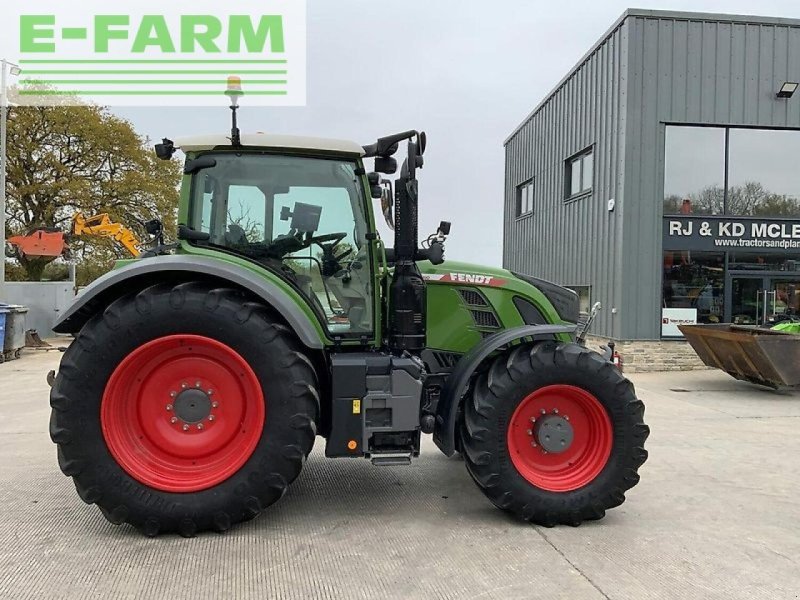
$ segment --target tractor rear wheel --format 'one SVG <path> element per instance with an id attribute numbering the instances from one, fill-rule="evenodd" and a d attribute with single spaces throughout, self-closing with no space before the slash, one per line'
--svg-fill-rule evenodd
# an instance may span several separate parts
<path id="1" fill-rule="evenodd" d="M 521 345 L 494 360 L 487 371 L 478 376 L 464 404 L 461 435 L 467 469 L 478 486 L 495 505 L 527 521 L 546 526 L 560 524 L 579 525 L 582 521 L 603 518 L 606 510 L 624 503 L 626 491 L 639 482 L 638 469 L 648 457 L 644 445 L 650 429 L 643 422 L 644 404 L 636 398 L 633 386 L 613 365 L 594 352 L 574 343 L 567 344 L 547 341 L 532 345 Z"/>
<path id="2" fill-rule="evenodd" d="M 251 302 L 238 291 L 192 282 L 175 285 L 161 284 L 119 299 L 85 325 L 64 356 L 51 392 L 51 437 L 58 446 L 58 461 L 63 472 L 72 478 L 83 501 L 97 504 L 108 520 L 117 524 L 127 522 L 149 536 L 172 531 L 188 537 L 202 530 L 225 530 L 236 523 L 253 517 L 280 498 L 299 473 L 315 439 L 319 404 L 315 371 L 292 332 L 279 322 L 265 306 Z"/>

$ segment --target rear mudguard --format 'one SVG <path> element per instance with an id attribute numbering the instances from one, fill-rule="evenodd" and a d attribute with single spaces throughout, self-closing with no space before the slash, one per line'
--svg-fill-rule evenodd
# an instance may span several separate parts
<path id="1" fill-rule="evenodd" d="M 436 444 L 445 455 L 452 456 L 455 451 L 455 431 L 458 409 L 460 403 L 469 386 L 470 379 L 478 367 L 494 352 L 505 345 L 522 338 L 546 336 L 551 339 L 554 334 L 575 334 L 576 325 L 527 325 L 502 331 L 484 339 L 461 358 L 447 380 L 438 403 L 433 437 Z"/>
<path id="2" fill-rule="evenodd" d="M 279 313 L 306 347 L 320 350 L 326 346 L 320 329 L 301 308 L 298 301 L 276 283 L 257 273 L 231 262 L 198 256 L 172 255 L 137 260 L 119 269 L 112 270 L 96 280 L 83 291 L 60 317 L 52 329 L 58 333 L 77 333 L 90 318 L 99 311 L 103 310 L 115 299 L 121 295 L 140 290 L 158 281 L 172 281 L 176 283 L 193 279 L 209 279 L 219 281 L 221 285 L 238 287 L 252 293 Z"/>

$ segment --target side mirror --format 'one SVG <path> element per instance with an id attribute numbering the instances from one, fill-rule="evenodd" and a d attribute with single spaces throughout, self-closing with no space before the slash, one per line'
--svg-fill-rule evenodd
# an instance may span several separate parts
<path id="1" fill-rule="evenodd" d="M 371 197 L 374 199 L 382 198 L 382 189 L 380 185 L 380 174 L 377 172 L 371 172 L 367 173 L 367 177 L 370 188 Z"/>
<path id="2" fill-rule="evenodd" d="M 144 227 L 146 232 L 150 235 L 158 235 L 163 230 L 163 226 L 162 222 L 158 219 L 154 219 L 144 223 Z"/>
<path id="3" fill-rule="evenodd" d="M 376 172 L 387 174 L 392 174 L 396 172 L 397 168 L 397 161 L 394 157 L 375 156 L 375 162 L 374 167 Z"/>
<path id="4" fill-rule="evenodd" d="M 427 137 L 425 132 L 421 131 L 418 135 L 418 153 L 421 157 L 424 153 L 426 148 L 427 142 Z"/>
<path id="5" fill-rule="evenodd" d="M 155 145 L 155 152 L 157 157 L 162 160 L 170 160 L 176 150 L 173 141 L 167 138 L 163 138 L 161 143 Z"/>

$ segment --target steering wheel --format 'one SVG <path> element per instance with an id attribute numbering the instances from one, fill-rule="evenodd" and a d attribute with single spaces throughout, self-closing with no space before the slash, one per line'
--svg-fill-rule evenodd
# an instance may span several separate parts
<path id="1" fill-rule="evenodd" d="M 337 256 L 334 252 L 336 247 L 347 235 L 347 233 L 339 232 L 313 237 L 308 240 L 309 244 L 317 244 L 322 250 L 322 273 L 323 277 L 330 277 L 342 270 L 340 261 L 353 254 L 353 249 L 349 248 Z"/>

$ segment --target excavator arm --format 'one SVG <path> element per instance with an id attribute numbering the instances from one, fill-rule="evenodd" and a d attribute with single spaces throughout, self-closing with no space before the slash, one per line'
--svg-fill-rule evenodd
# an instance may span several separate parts
<path id="1" fill-rule="evenodd" d="M 135 257 L 139 256 L 140 252 L 139 248 L 140 242 L 133 232 L 125 226 L 120 223 L 113 222 L 107 213 L 98 214 L 87 218 L 81 213 L 76 213 L 73 217 L 73 226 L 72 235 L 76 236 L 89 235 L 94 235 L 113 239 L 123 246 Z"/>

